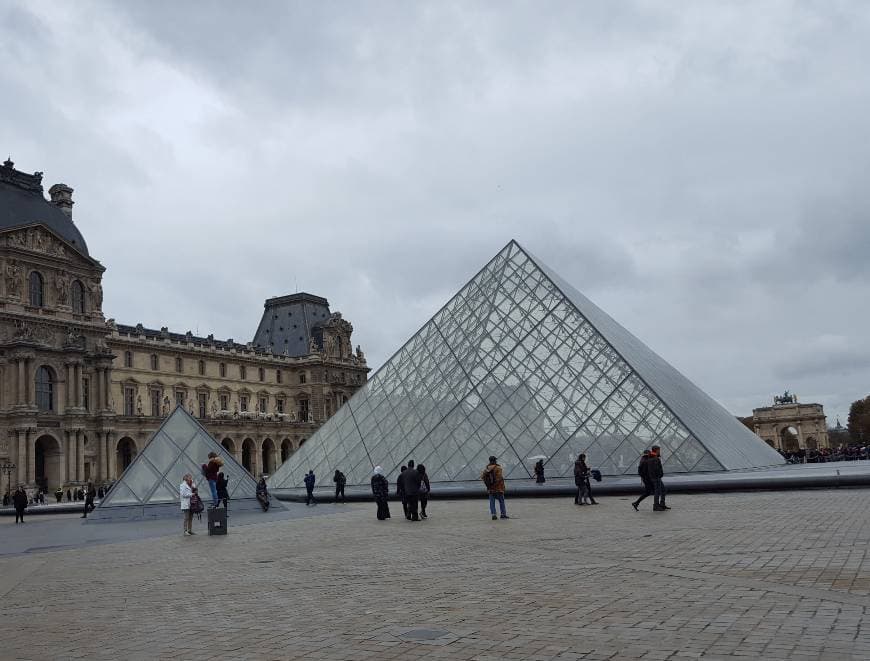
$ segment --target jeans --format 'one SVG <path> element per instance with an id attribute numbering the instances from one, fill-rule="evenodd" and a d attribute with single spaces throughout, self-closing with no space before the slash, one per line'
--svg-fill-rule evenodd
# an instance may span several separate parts
<path id="1" fill-rule="evenodd" d="M 217 508 L 219 501 L 217 490 L 217 484 L 215 480 L 208 480 L 208 484 L 210 489 L 212 499 L 213 507 Z"/>
<path id="2" fill-rule="evenodd" d="M 420 509 L 422 515 L 426 515 L 426 508 L 428 504 L 428 494 L 421 494 L 419 497 Z"/>
<path id="3" fill-rule="evenodd" d="M 345 496 L 344 492 L 345 486 L 343 483 L 337 483 L 335 489 L 335 501 L 338 502 L 340 496 L 343 502 L 345 500 Z"/>
<path id="4" fill-rule="evenodd" d="M 307 489 L 307 494 L 306 505 L 310 505 L 314 500 L 313 492 L 313 488 L 309 489 Z"/>
<path id="5" fill-rule="evenodd" d="M 644 489 L 644 493 L 636 499 L 635 504 L 638 505 L 646 498 L 654 493 L 655 490 L 653 484 L 649 481 L 644 480 L 643 483 Z"/>
<path id="6" fill-rule="evenodd" d="M 489 506 L 491 514 L 494 516 L 496 515 L 496 509 L 495 504 L 497 499 L 499 504 L 500 514 L 502 517 L 507 516 L 504 495 L 503 493 L 489 493 Z"/>
<path id="7" fill-rule="evenodd" d="M 665 502 L 666 492 L 661 478 L 652 479 L 652 483 L 654 494 L 654 507 L 665 506 Z"/>

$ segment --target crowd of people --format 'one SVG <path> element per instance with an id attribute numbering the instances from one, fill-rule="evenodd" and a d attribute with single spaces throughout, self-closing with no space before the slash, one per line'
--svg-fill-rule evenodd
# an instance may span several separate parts
<path id="1" fill-rule="evenodd" d="M 807 463 L 817 463 L 866 460 L 870 459 L 870 446 L 841 446 L 837 448 L 804 449 L 788 452 L 783 450 L 779 450 L 780 454 L 790 463 L 794 464 Z"/>

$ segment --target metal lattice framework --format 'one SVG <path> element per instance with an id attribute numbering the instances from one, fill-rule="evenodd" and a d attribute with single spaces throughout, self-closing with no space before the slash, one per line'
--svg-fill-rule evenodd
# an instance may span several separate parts
<path id="1" fill-rule="evenodd" d="M 713 471 L 779 464 L 783 459 L 693 384 L 580 294 L 547 269 L 515 242 L 511 242 L 429 321 L 293 456 L 269 479 L 272 489 L 299 488 L 309 468 L 324 478 L 337 468 L 347 474 L 348 484 L 368 483 L 373 465 L 382 465 L 393 479 L 409 458 L 425 465 L 432 482 L 475 480 L 491 455 L 497 455 L 507 478 L 529 478 L 533 460 L 544 457 L 548 476 L 571 477 L 576 456 L 585 452 L 591 465 L 610 475 L 635 472 L 638 456 L 653 444 L 662 446 L 667 472 Z"/>

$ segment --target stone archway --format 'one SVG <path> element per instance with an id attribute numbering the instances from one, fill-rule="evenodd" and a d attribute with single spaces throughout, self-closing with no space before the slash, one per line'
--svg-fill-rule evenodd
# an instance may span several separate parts
<path id="1" fill-rule="evenodd" d="M 292 441 L 288 438 L 285 438 L 281 444 L 281 463 L 285 462 L 293 453 L 294 449 Z"/>
<path id="2" fill-rule="evenodd" d="M 61 471 L 63 456 L 61 445 L 53 436 L 46 434 L 37 439 L 34 446 L 35 470 L 35 481 L 40 488 L 50 493 L 61 486 Z"/>
<path id="3" fill-rule="evenodd" d="M 242 465 L 249 473 L 254 474 L 254 461 L 256 450 L 254 442 L 252 439 L 248 438 L 244 440 L 242 447 Z"/>
<path id="4" fill-rule="evenodd" d="M 234 457 L 236 456 L 236 447 L 232 438 L 226 437 L 221 442 L 222 447 L 230 454 Z"/>
<path id="5" fill-rule="evenodd" d="M 806 449 L 809 450 L 818 450 L 818 442 L 814 436 L 808 436 L 805 441 Z"/>
<path id="6" fill-rule="evenodd" d="M 261 471 L 263 474 L 270 475 L 275 472 L 276 464 L 276 458 L 277 454 L 274 442 L 270 438 L 266 438 L 262 443 L 261 452 Z"/>
<path id="7" fill-rule="evenodd" d="M 138 453 L 138 449 L 134 440 L 129 437 L 123 437 L 118 442 L 116 448 L 116 464 L 118 472 L 121 473 L 132 463 Z"/>
<path id="8" fill-rule="evenodd" d="M 781 446 L 784 451 L 789 452 L 796 452 L 800 450 L 800 448 L 797 430 L 793 427 L 787 426 L 780 431 Z"/>

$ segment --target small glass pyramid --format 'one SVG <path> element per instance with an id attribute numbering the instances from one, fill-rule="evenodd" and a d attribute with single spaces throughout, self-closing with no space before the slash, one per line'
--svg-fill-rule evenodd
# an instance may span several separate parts
<path id="1" fill-rule="evenodd" d="M 211 499 L 209 487 L 201 471 L 201 465 L 208 462 L 208 452 L 215 451 L 224 461 L 222 469 L 228 481 L 228 490 L 232 495 L 230 507 L 239 509 L 239 501 L 256 500 L 256 481 L 209 433 L 196 419 L 179 406 L 167 418 L 105 496 L 95 512 L 95 518 L 110 518 L 113 508 L 144 508 L 172 506 L 173 511 L 180 507 L 179 488 L 184 475 L 190 473 L 205 505 L 210 505 Z"/>
<path id="2" fill-rule="evenodd" d="M 561 278 L 512 241 L 372 376 L 370 380 L 269 479 L 272 489 L 299 488 L 308 469 L 328 481 L 336 468 L 347 474 L 348 484 L 368 484 L 373 466 L 381 464 L 392 480 L 409 458 L 425 465 L 432 482 L 476 480 L 492 454 L 498 457 L 508 479 L 529 479 L 534 461 L 543 458 L 548 476 L 571 477 L 577 454 L 586 453 L 590 465 L 609 475 L 634 474 L 640 454 L 652 445 L 662 446 L 666 472 L 715 471 L 782 464 L 782 458 L 728 412 Z"/>

